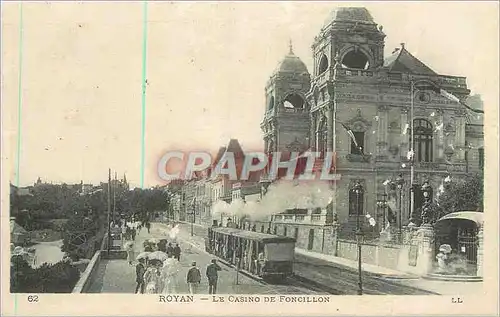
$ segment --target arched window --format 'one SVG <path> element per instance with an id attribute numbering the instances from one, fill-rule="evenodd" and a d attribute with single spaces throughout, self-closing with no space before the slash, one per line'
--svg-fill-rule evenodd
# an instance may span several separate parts
<path id="1" fill-rule="evenodd" d="M 318 72 L 318 76 L 319 75 L 325 72 L 328 68 L 329 64 L 328 59 L 325 54 L 323 54 L 320 60 Z"/>
<path id="2" fill-rule="evenodd" d="M 349 215 L 355 215 L 359 213 L 359 215 L 363 215 L 364 213 L 363 208 L 364 210 L 364 204 L 363 206 L 364 198 L 364 193 L 363 191 L 358 194 L 357 194 L 353 188 L 349 188 Z M 358 207 L 358 203 L 359 201 L 359 205 Z"/>
<path id="3" fill-rule="evenodd" d="M 274 107 L 275 101 L 274 96 L 271 95 L 269 99 L 268 110 L 272 110 Z"/>
<path id="4" fill-rule="evenodd" d="M 326 122 L 326 117 L 323 117 L 320 121 L 317 131 L 317 149 L 319 152 L 323 152 L 327 150 L 327 144 L 328 134 Z"/>
<path id="5" fill-rule="evenodd" d="M 290 94 L 285 98 L 284 105 L 285 108 L 294 109 L 303 109 L 304 107 L 304 101 L 300 95 L 291 93 L 293 94 Z"/>
<path id="6" fill-rule="evenodd" d="M 433 128 L 432 124 L 428 121 L 424 119 L 414 119 L 413 136 L 414 140 L 413 147 L 414 149 L 415 161 L 420 162 L 432 162 L 433 158 Z"/>
<path id="7" fill-rule="evenodd" d="M 342 67 L 347 68 L 360 69 L 364 69 L 364 70 L 368 69 L 369 65 L 369 61 L 367 56 L 365 54 L 358 50 L 352 50 L 346 54 L 342 60 Z"/>

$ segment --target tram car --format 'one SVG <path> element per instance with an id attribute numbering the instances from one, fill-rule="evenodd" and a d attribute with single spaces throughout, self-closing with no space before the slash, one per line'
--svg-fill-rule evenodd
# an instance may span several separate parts
<path id="1" fill-rule="evenodd" d="M 241 270 L 264 279 L 276 281 L 282 280 L 293 274 L 293 266 L 295 246 L 296 240 L 293 238 L 224 227 L 213 227 L 208 229 L 208 235 L 205 241 L 205 245 L 206 251 L 228 262 Z"/>

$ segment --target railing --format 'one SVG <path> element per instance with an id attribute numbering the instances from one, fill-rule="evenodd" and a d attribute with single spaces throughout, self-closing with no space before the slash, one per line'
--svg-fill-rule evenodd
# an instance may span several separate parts
<path id="1" fill-rule="evenodd" d="M 101 251 L 97 251 L 94 255 L 90 262 L 83 273 L 78 281 L 72 291 L 72 293 L 86 293 L 88 290 L 94 278 L 101 259 Z"/>
<path id="2" fill-rule="evenodd" d="M 368 70 L 341 68 L 336 71 L 337 78 L 348 77 L 356 77 L 362 79 L 362 78 L 379 77 L 382 79 L 406 82 L 421 80 L 427 79 L 436 83 L 442 86 L 451 86 L 457 88 L 467 88 L 466 77 L 460 77 L 441 75 L 411 75 L 411 78 L 408 74 L 393 72 L 395 73 L 387 73 L 382 71 L 380 72 Z M 317 77 L 318 83 L 328 72 L 325 73 Z"/>

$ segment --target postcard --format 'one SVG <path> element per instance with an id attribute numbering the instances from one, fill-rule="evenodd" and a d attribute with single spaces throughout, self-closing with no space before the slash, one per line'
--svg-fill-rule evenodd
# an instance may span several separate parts
<path id="1" fill-rule="evenodd" d="M 284 316 L 498 315 L 498 66 L 498 2 L 221 2 L 174 2 L 148 1 L 126 2 L 2 2 L 2 284 L 2 316 Z"/>

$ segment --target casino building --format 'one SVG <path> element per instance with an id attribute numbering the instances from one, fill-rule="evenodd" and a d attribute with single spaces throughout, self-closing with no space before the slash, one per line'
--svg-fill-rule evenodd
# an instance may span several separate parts
<path id="1" fill-rule="evenodd" d="M 419 209 L 422 202 L 420 186 L 427 181 L 435 193 L 446 177 L 459 178 L 482 169 L 484 162 L 483 139 L 483 118 L 457 102 L 444 97 L 435 91 L 438 86 L 467 103 L 477 100 L 477 96 L 471 96 L 465 77 L 438 74 L 410 53 L 404 44 L 393 50 L 391 55 L 385 56 L 385 35 L 382 26 L 377 24 L 367 9 L 360 7 L 347 7 L 334 10 L 312 42 L 313 69 L 309 70 L 299 57 L 295 55 L 291 44 L 287 54 L 270 77 L 265 87 L 266 99 L 266 111 L 261 124 L 266 152 L 315 150 L 336 152 L 336 172 L 340 178 L 335 184 L 335 202 L 330 206 L 318 206 L 317 210 L 299 211 L 288 211 L 281 215 L 274 216 L 269 225 L 275 233 L 304 238 L 303 248 L 324 252 L 325 236 L 336 222 L 339 234 L 347 236 L 355 232 L 357 207 L 355 200 L 359 199 L 362 212 L 377 219 L 377 227 L 368 229 L 377 233 L 386 224 L 389 213 L 398 214 L 395 226 L 406 226 L 410 218 L 411 176 L 409 154 L 413 142 L 414 210 Z M 365 190 L 360 198 L 354 193 L 353 187 L 358 181 Z M 400 187 L 387 186 L 388 181 L 396 179 L 401 174 Z M 357 146 L 347 132 L 352 130 Z M 266 186 L 266 179 L 264 175 L 260 181 Z"/>

